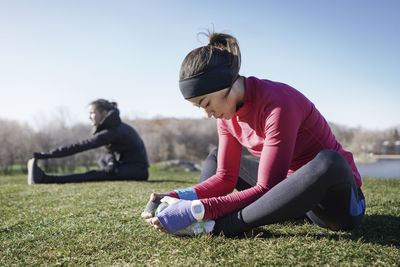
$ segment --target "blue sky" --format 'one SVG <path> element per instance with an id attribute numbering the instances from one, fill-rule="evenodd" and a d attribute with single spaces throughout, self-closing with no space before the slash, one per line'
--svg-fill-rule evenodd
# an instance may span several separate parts
<path id="1" fill-rule="evenodd" d="M 87 105 L 90 101 L 99 98 L 111 99 L 118 102 L 123 116 L 131 118 L 173 117 L 182 118 L 201 118 L 205 115 L 181 97 L 178 87 L 178 78 L 181 61 L 190 50 L 207 43 L 205 38 L 198 39 L 197 33 L 209 28 L 232 34 L 238 38 L 242 53 L 242 63 L 241 74 L 288 83 L 306 95 L 329 121 L 353 127 L 360 126 L 369 129 L 383 129 L 400 124 L 400 1 L 375 1 L 367 0 L 329 1 L 324 0 L 280 1 L 190 1 L 120 1 L 77 0 L 61 1 L 34 1 L 0 0 L 0 90 L 1 94 L 0 117 L 29 123 L 33 126 L 56 116 L 62 111 L 69 113 L 69 122 L 88 122 Z"/>

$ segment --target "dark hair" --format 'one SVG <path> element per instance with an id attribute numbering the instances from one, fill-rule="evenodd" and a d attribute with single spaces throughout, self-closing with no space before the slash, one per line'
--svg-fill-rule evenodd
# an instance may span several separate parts
<path id="1" fill-rule="evenodd" d="M 224 64 L 228 61 L 234 70 L 233 79 L 231 85 L 237 79 L 241 63 L 241 55 L 238 43 L 235 37 L 228 34 L 220 33 L 216 33 L 208 31 L 207 33 L 200 33 L 206 35 L 209 39 L 209 43 L 207 46 L 203 46 L 193 50 L 186 56 L 181 65 L 180 72 L 180 80 L 186 79 L 202 72 L 207 69 L 211 69 L 219 65 Z"/>
<path id="2" fill-rule="evenodd" d="M 89 105 L 94 105 L 96 109 L 98 109 L 100 111 L 108 111 L 117 108 L 117 106 L 118 106 L 116 102 L 111 102 L 104 99 L 98 99 L 96 100 L 91 102 Z"/>

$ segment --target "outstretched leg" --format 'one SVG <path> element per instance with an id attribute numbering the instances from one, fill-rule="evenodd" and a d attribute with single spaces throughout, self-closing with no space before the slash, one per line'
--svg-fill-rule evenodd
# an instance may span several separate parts
<path id="1" fill-rule="evenodd" d="M 92 170 L 84 173 L 61 175 L 48 175 L 43 172 L 37 165 L 37 159 L 31 159 L 28 164 L 28 184 L 41 183 L 73 183 L 86 182 L 105 181 L 128 180 L 133 180 L 144 181 L 148 179 L 148 168 L 145 166 L 130 164 L 125 164 L 119 166 L 111 172 L 104 170 Z"/>
<path id="2" fill-rule="evenodd" d="M 322 151 L 311 161 L 298 170 L 288 178 L 278 184 L 256 201 L 239 211 L 227 215 L 217 220 L 214 230 L 215 235 L 222 232 L 227 236 L 238 234 L 249 230 L 255 227 L 284 221 L 300 217 L 307 213 L 310 219 L 320 226 L 329 228 L 335 230 L 345 230 L 352 229 L 360 223 L 363 217 L 365 207 L 364 198 L 360 189 L 357 189 L 351 169 L 348 163 L 338 152 L 329 150 Z"/>

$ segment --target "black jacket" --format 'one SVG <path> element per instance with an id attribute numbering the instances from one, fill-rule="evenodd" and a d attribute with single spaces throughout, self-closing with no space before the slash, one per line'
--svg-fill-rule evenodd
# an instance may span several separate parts
<path id="1" fill-rule="evenodd" d="M 95 130 L 92 137 L 74 144 L 62 146 L 47 153 L 46 157 L 50 158 L 59 157 L 63 157 L 91 149 L 106 146 L 107 153 L 113 156 L 108 158 L 114 160 L 119 164 L 140 164 L 148 168 L 149 166 L 146 149 L 142 140 L 138 133 L 130 126 L 122 122 L 119 116 L 119 109 L 113 109 L 108 112 L 106 116 Z"/>

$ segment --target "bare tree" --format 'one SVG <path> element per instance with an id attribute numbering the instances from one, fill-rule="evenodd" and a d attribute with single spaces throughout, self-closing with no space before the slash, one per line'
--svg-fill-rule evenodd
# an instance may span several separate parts
<path id="1" fill-rule="evenodd" d="M 150 161 L 155 162 L 174 159 L 195 160 L 202 160 L 207 156 L 211 149 L 217 147 L 218 137 L 216 129 L 216 124 L 214 120 L 180 119 L 167 119 L 162 118 L 150 120 L 136 120 L 130 121 L 126 119 L 124 120 L 134 127 L 142 137 L 144 141 Z"/>

